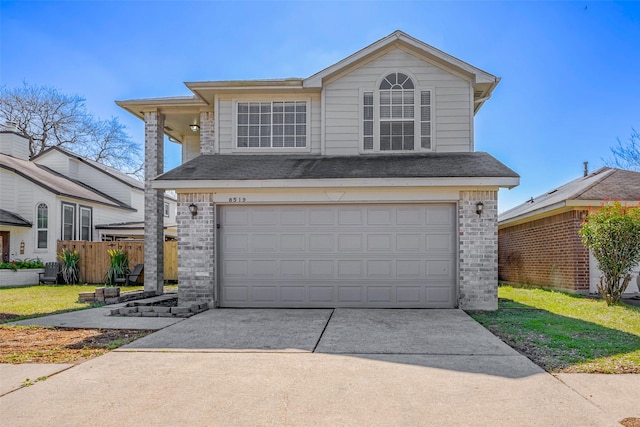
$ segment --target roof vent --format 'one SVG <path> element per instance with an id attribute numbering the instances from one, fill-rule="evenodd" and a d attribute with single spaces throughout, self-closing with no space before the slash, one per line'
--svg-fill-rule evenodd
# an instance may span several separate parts
<path id="1" fill-rule="evenodd" d="M 582 176 L 587 177 L 589 173 L 588 170 L 588 161 L 584 161 L 586 162 L 583 162 L 584 168 L 584 175 Z"/>

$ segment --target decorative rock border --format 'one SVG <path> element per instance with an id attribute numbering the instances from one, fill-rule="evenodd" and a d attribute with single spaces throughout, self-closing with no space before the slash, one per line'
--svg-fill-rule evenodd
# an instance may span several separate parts
<path id="1" fill-rule="evenodd" d="M 140 317 L 175 317 L 186 318 L 202 312 L 209 309 L 208 303 L 198 304 L 193 304 L 189 306 L 166 307 L 162 306 L 146 305 L 137 305 L 140 303 L 130 303 L 124 307 L 116 309 L 112 309 L 109 314 L 112 316 Z"/>
<path id="2" fill-rule="evenodd" d="M 104 287 L 100 288 L 96 288 L 95 292 L 79 292 L 79 302 L 100 303 L 112 304 L 147 298 L 155 296 L 155 292 L 135 291 L 131 291 L 120 294 L 120 288 L 116 287 Z"/>

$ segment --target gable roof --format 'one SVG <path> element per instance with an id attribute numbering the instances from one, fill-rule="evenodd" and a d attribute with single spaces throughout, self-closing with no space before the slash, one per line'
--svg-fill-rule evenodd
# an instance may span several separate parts
<path id="1" fill-rule="evenodd" d="M 11 171 L 41 187 L 57 195 L 64 196 L 117 208 L 136 211 L 134 208 L 91 187 L 78 181 L 72 180 L 44 166 L 36 164 L 30 161 L 15 158 L 4 154 L 0 154 L 0 168 Z"/>
<path id="2" fill-rule="evenodd" d="M 144 121 L 145 111 L 162 110 L 165 115 L 165 134 L 180 142 L 185 135 L 190 135 L 189 125 L 199 122 L 200 111 L 214 106 L 216 94 L 227 92 L 272 93 L 297 93 L 320 92 L 327 80 L 362 65 L 393 48 L 399 48 L 449 72 L 469 80 L 473 86 L 474 110 L 475 114 L 489 98 L 501 79 L 398 30 L 330 66 L 306 78 L 293 77 L 289 78 L 271 79 L 212 81 L 192 81 L 183 83 L 194 95 L 159 98 L 137 99 L 116 101 L 117 105 Z"/>
<path id="3" fill-rule="evenodd" d="M 405 180 L 407 186 L 412 178 L 424 178 L 433 180 L 433 184 L 447 185 L 445 179 L 472 178 L 475 185 L 480 185 L 477 178 L 492 178 L 496 186 L 512 187 L 518 184 L 520 178 L 516 173 L 487 153 L 481 152 L 463 153 L 430 153 L 387 156 L 383 155 L 348 156 L 278 155 L 201 155 L 158 177 L 154 186 L 158 188 L 169 181 L 172 188 L 183 188 L 200 185 L 195 181 L 200 181 L 205 185 L 221 185 L 221 181 L 242 181 L 236 185 L 251 185 L 248 181 L 281 180 L 303 180 L 374 179 L 378 178 L 386 180 L 396 178 Z M 286 181 L 280 185 L 287 186 Z"/>
<path id="4" fill-rule="evenodd" d="M 539 216 L 554 210 L 570 206 L 579 206 L 584 207 L 597 206 L 608 200 L 619 200 L 623 202 L 636 203 L 640 200 L 640 172 L 603 167 L 584 177 L 581 177 L 519 205 L 499 215 L 499 225 L 524 222 L 534 216 Z"/>
<path id="5" fill-rule="evenodd" d="M 39 158 L 45 156 L 50 152 L 55 151 L 59 152 L 69 157 L 77 160 L 88 165 L 93 168 L 100 171 L 130 187 L 139 189 L 144 191 L 144 186 L 143 182 L 115 168 L 84 157 L 60 147 L 55 146 L 47 149 L 38 154 L 30 159 L 35 162 Z"/>
<path id="6" fill-rule="evenodd" d="M 303 81 L 303 86 L 308 88 L 317 87 L 322 87 L 325 78 L 334 75 L 387 48 L 394 45 L 412 51 L 425 57 L 430 61 L 445 68 L 452 69 L 464 75 L 469 76 L 475 89 L 474 94 L 476 100 L 475 111 L 479 110 L 480 106 L 488 99 L 501 79 L 419 40 L 399 30 L 398 30 L 340 61 L 311 76 Z"/>
<path id="7" fill-rule="evenodd" d="M 22 217 L 16 213 L 11 212 L 0 208 L 0 225 L 12 226 L 23 227 L 32 227 L 32 223 Z"/>

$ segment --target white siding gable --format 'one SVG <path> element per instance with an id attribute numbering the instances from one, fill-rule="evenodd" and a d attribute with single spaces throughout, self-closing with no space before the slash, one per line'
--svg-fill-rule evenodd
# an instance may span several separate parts
<path id="1" fill-rule="evenodd" d="M 402 72 L 410 76 L 418 89 L 431 89 L 433 102 L 432 113 L 434 136 L 432 143 L 434 152 L 466 152 L 473 151 L 472 133 L 472 102 L 471 97 L 472 87 L 471 82 L 406 52 L 397 48 L 385 54 L 327 84 L 325 88 L 325 148 L 324 155 L 356 155 L 362 152 L 361 122 L 362 118 L 362 91 L 375 91 L 382 78 L 392 72 Z"/>

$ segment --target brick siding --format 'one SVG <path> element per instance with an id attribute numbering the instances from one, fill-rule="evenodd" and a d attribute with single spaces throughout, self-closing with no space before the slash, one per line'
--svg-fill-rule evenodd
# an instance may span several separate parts
<path id="1" fill-rule="evenodd" d="M 204 111 L 200 113 L 200 154 L 215 154 L 215 143 L 214 120 L 214 112 Z"/>
<path id="2" fill-rule="evenodd" d="M 153 179 L 164 172 L 164 116 L 155 111 L 144 113 L 145 129 L 145 171 L 144 198 L 145 202 L 144 255 L 145 264 L 144 273 L 144 291 L 159 294 L 163 293 L 164 272 L 164 191 L 153 189 L 151 185 Z"/>
<path id="3" fill-rule="evenodd" d="M 213 195 L 208 193 L 178 193 L 178 199 L 176 220 L 178 231 L 178 302 L 180 306 L 196 303 L 208 303 L 210 307 L 215 307 L 217 299 L 216 290 L 216 269 L 215 260 L 216 226 L 215 205 L 213 201 Z M 193 202 L 198 208 L 197 216 L 193 217 L 188 208 Z"/>
<path id="4" fill-rule="evenodd" d="M 497 191 L 462 191 L 458 205 L 459 227 L 459 305 L 461 309 L 480 310 L 497 310 L 498 259 L 497 246 Z M 479 216 L 476 212 L 476 204 L 481 201 L 484 205 L 483 213 Z"/>
<path id="5" fill-rule="evenodd" d="M 499 229 L 499 248 L 498 252 L 499 276 L 501 281 L 520 284 L 535 285 L 547 288 L 582 293 L 589 292 L 589 254 L 587 249 L 581 242 L 578 232 L 581 226 L 582 218 L 587 211 L 575 210 L 520 224 Z"/>

